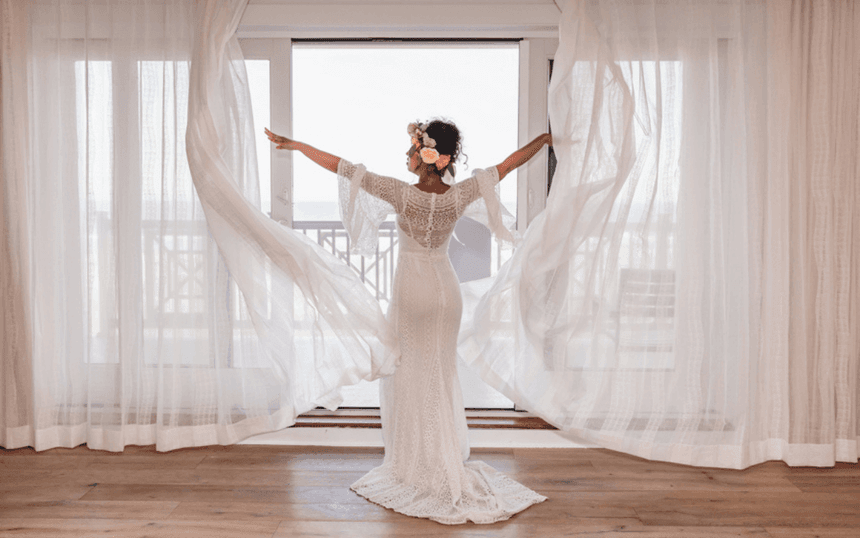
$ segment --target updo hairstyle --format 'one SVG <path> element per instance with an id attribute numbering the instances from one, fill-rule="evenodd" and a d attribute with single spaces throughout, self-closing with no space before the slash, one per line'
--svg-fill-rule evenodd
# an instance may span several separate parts
<path id="1" fill-rule="evenodd" d="M 451 163 L 457 162 L 462 151 L 462 140 L 459 130 L 453 122 L 438 119 L 434 119 L 428 125 L 425 131 L 429 137 L 436 141 L 435 149 L 442 155 L 451 155 Z M 466 159 L 464 166 L 468 161 L 467 155 L 463 154 Z"/>

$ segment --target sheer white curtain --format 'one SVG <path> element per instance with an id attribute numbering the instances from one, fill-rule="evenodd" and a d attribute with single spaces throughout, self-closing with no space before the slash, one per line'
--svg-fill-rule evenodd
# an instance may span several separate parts
<path id="1" fill-rule="evenodd" d="M 24 52 L 26 40 L 26 14 L 21 5 L 11 0 L 3 0 L 0 4 L 0 167 L 0 266 L 0 303 L 2 310 L 0 317 L 0 447 L 9 443 L 20 447 L 20 439 L 26 437 L 32 414 L 32 379 L 31 352 L 32 328 L 29 322 L 29 280 L 27 259 L 29 250 L 27 222 L 19 208 L 26 204 L 27 146 L 27 115 L 16 113 L 16 106 L 27 106 L 26 94 L 27 66 Z"/>
<path id="2" fill-rule="evenodd" d="M 302 234 L 279 225 L 259 210 L 258 196 L 250 196 L 247 187 L 258 185 L 251 108 L 243 57 L 235 34 L 246 0 L 210 1 L 199 7 L 199 26 L 191 70 L 188 127 L 186 147 L 194 185 L 205 212 L 207 226 L 245 302 L 261 345 L 260 352 L 277 368 L 282 383 L 288 388 L 295 407 L 300 413 L 319 405 L 335 407 L 341 402 L 339 387 L 393 373 L 399 354 L 396 335 L 385 319 L 378 302 L 350 267 Z"/>
<path id="3" fill-rule="evenodd" d="M 350 270 L 304 239 L 266 219 L 259 209 L 252 125 L 244 66 L 234 34 L 246 1 L 120 0 L 105 2 L 3 0 L 3 254 L 0 269 L 3 305 L 2 446 L 34 446 L 37 450 L 85 443 L 92 448 L 118 450 L 129 444 L 155 444 L 159 450 L 198 445 L 233 443 L 251 434 L 290 426 L 296 414 L 320 404 L 337 404 L 337 387 L 389 371 L 396 356 L 379 307 Z M 311 283 L 302 275 L 326 273 Z"/>
<path id="4" fill-rule="evenodd" d="M 575 0 L 564 3 L 550 94 L 550 116 L 559 163 L 546 209 L 530 226 L 513 260 L 477 307 L 475 321 L 465 328 L 460 341 L 465 359 L 505 395 L 562 428 L 600 445 L 648 458 L 702 466 L 741 468 L 773 458 L 794 465 L 832 465 L 834 461 L 858 460 L 858 386 L 860 194 L 857 187 L 860 11 L 852 2 L 770 2 L 739 0 Z"/>

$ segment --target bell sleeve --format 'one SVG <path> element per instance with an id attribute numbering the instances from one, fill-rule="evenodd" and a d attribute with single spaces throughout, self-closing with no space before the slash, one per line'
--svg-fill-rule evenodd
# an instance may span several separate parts
<path id="1" fill-rule="evenodd" d="M 339 186 L 339 204 L 342 221 L 350 239 L 350 250 L 367 257 L 375 256 L 378 243 L 378 230 L 380 225 L 390 214 L 400 212 L 403 206 L 404 183 L 396 179 L 371 173 L 361 164 L 355 165 L 341 158 L 337 171 Z"/>
<path id="2" fill-rule="evenodd" d="M 469 217 L 487 226 L 496 237 L 503 248 L 509 248 L 519 243 L 519 236 L 516 230 L 516 218 L 501 204 L 498 171 L 495 166 L 488 169 L 476 169 L 473 177 L 466 180 L 461 183 L 460 201 L 465 207 L 463 216 Z"/>

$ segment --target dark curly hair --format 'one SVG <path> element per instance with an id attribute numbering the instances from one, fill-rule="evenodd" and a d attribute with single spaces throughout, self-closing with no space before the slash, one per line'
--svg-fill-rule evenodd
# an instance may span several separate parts
<path id="1" fill-rule="evenodd" d="M 451 155 L 451 163 L 456 162 L 461 154 L 466 158 L 464 165 L 468 163 L 468 156 L 462 153 L 462 138 L 459 130 L 453 122 L 438 118 L 431 120 L 426 129 L 427 135 L 436 141 L 436 150 L 443 155 Z"/>

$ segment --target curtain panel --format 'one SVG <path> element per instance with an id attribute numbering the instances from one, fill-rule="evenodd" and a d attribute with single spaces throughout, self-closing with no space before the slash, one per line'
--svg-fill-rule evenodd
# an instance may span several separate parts
<path id="1" fill-rule="evenodd" d="M 28 32 L 27 14 L 23 6 L 12 0 L 4 0 L 0 5 L 0 106 L 0 162 L 2 166 L 2 185 L 0 189 L 0 303 L 2 310 L 0 321 L 0 446 L 21 446 L 27 444 L 33 412 L 32 329 L 30 322 L 30 302 L 29 260 L 30 246 L 27 214 L 24 210 L 27 204 L 28 136 L 28 115 L 18 112 L 28 110 L 26 44 Z"/>
<path id="2" fill-rule="evenodd" d="M 765 73 L 767 99 L 766 118 L 752 115 L 748 131 L 758 133 L 749 150 L 763 153 L 762 162 L 750 163 L 766 171 L 766 178 L 756 182 L 756 248 L 761 250 L 756 293 L 761 299 L 761 324 L 755 339 L 759 343 L 760 363 L 755 426 L 761 433 L 761 457 L 786 460 L 789 464 L 825 466 L 837 461 L 857 461 L 860 430 L 860 272 L 860 150 L 860 7 L 854 2 L 796 2 L 767 4 L 767 69 Z"/>
<path id="3" fill-rule="evenodd" d="M 858 284 L 858 98 L 858 36 L 860 12 L 851 1 L 572 0 L 564 3 L 550 92 L 550 116 L 558 165 L 545 211 L 533 221 L 511 263 L 476 307 L 478 311 L 462 339 L 469 363 L 505 395 L 563 429 L 599 445 L 647 458 L 701 466 L 742 468 L 767 460 L 783 460 L 792 465 L 829 465 L 858 458 L 858 354 L 860 291 Z M 514 320 L 503 339 L 492 320 Z"/>
<path id="4" fill-rule="evenodd" d="M 85 443 L 92 448 L 118 451 L 128 444 L 155 444 L 158 450 L 213 444 L 232 444 L 250 435 L 291 426 L 296 415 L 319 405 L 337 406 L 340 386 L 391 372 L 396 345 L 378 304 L 363 288 L 357 276 L 315 244 L 266 218 L 261 211 L 247 81 L 235 31 L 247 1 L 123 0 L 104 2 L 3 0 L 2 18 L 3 192 L 0 276 L 3 310 L 2 446 L 32 446 L 39 450 Z M 328 278 L 310 287 L 304 275 L 323 272 Z"/>

